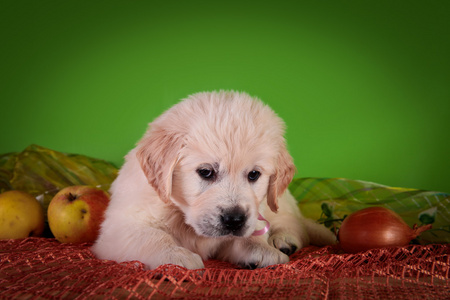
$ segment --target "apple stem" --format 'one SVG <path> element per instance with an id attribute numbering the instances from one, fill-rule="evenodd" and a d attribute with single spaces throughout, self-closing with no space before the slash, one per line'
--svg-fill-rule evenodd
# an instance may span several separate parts
<path id="1" fill-rule="evenodd" d="M 69 201 L 73 201 L 77 199 L 77 196 L 71 193 L 69 193 L 68 198 Z"/>

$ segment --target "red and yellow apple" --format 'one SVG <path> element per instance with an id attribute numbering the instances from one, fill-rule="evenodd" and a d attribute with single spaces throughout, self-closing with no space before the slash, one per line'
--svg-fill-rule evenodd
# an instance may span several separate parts
<path id="1" fill-rule="evenodd" d="M 12 190 L 0 194 L 0 239 L 17 239 L 32 236 L 39 236 L 43 233 L 45 224 L 44 214 L 44 210 L 40 203 L 31 195 L 22 191 Z"/>
<path id="2" fill-rule="evenodd" d="M 49 226 L 51 231 L 57 240 L 63 243 L 75 243 L 94 242 L 99 234 L 100 226 L 104 218 L 104 214 L 109 202 L 109 194 L 98 188 L 90 186 L 70 186 L 61 190 L 54 196 L 49 205 L 47 213 Z"/>

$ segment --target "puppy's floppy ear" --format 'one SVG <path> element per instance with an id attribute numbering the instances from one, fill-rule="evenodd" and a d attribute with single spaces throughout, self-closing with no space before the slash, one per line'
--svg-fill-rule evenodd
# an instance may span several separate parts
<path id="1" fill-rule="evenodd" d="M 267 201 L 268 205 L 273 212 L 278 212 L 278 205 L 277 200 L 285 191 L 292 180 L 295 172 L 295 167 L 293 163 L 293 159 L 286 149 L 285 145 L 283 145 L 280 150 L 276 163 L 277 165 L 275 171 L 275 173 L 270 176 L 268 191 L 267 196 Z"/>
<path id="2" fill-rule="evenodd" d="M 136 155 L 143 171 L 152 187 L 156 190 L 158 194 L 163 201 L 169 202 L 172 189 L 172 179 L 173 171 L 177 163 L 179 152 L 183 146 L 183 139 L 181 134 L 173 133 L 169 132 L 163 128 L 156 128 L 150 130 L 139 143 Z"/>

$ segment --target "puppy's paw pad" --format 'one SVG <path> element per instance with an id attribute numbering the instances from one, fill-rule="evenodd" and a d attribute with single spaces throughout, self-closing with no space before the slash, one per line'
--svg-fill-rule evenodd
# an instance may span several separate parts
<path id="1" fill-rule="evenodd" d="M 300 247 L 301 246 L 299 240 L 294 237 L 289 235 L 277 234 L 276 235 L 272 235 L 269 239 L 269 244 L 271 245 L 283 253 L 289 256 L 296 252 Z"/>
<path id="2" fill-rule="evenodd" d="M 258 268 L 258 263 L 256 262 L 249 262 L 251 263 L 247 263 L 242 266 L 247 269 L 253 270 L 257 268 Z"/>
<path id="3" fill-rule="evenodd" d="M 297 248 L 297 246 L 293 245 L 289 246 L 291 247 L 285 247 L 279 248 L 280 251 L 289 256 L 296 252 Z"/>
<path id="4" fill-rule="evenodd" d="M 253 263 L 240 264 L 241 267 L 247 269 L 252 270 L 256 270 L 254 269 L 260 268 L 259 263 L 255 262 Z M 276 264 L 274 265 L 269 265 L 265 267 L 271 269 L 276 269 Z"/>
<path id="5" fill-rule="evenodd" d="M 289 262 L 289 257 L 281 252 L 271 247 L 261 247 L 261 248 L 257 250 L 254 249 L 251 255 L 249 255 L 249 260 L 237 263 L 242 267 L 251 270 L 259 268 L 264 268 L 272 265 L 281 264 Z"/>

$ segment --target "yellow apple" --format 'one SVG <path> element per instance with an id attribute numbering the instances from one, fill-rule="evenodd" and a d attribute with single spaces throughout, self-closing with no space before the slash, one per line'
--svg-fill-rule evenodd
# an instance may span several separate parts
<path id="1" fill-rule="evenodd" d="M 63 243 L 75 243 L 94 242 L 99 233 L 100 226 L 104 218 L 104 213 L 109 202 L 109 195 L 101 189 L 90 186 L 71 186 L 63 189 L 54 196 L 49 205 L 47 213 L 49 224 L 51 231 L 57 240 Z"/>
<path id="2" fill-rule="evenodd" d="M 13 190 L 0 194 L 0 239 L 18 239 L 33 236 L 39 236 L 43 233 L 45 224 L 44 213 L 43 207 L 41 205 L 33 196 L 25 192 Z"/>

